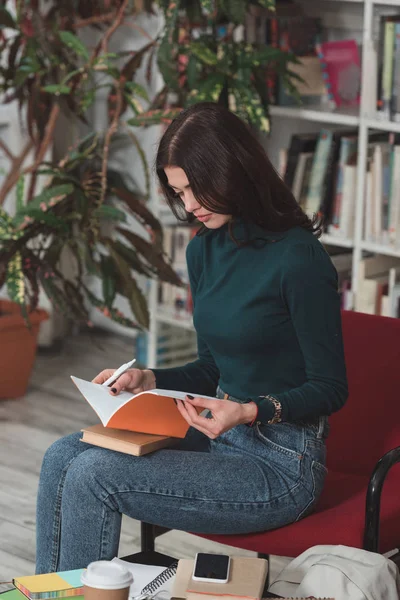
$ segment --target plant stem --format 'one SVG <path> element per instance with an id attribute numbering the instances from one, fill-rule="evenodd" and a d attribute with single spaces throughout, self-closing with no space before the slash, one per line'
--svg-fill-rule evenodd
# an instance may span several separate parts
<path id="1" fill-rule="evenodd" d="M 17 182 L 20 175 L 20 170 L 21 166 L 25 160 L 27 155 L 34 146 L 34 142 L 30 139 L 25 146 L 20 155 L 14 158 L 11 169 L 6 177 L 4 182 L 0 190 L 0 206 L 3 204 L 8 194 L 13 187 Z"/>
<path id="2" fill-rule="evenodd" d="M 12 161 L 14 161 L 16 157 L 14 156 L 4 142 L 0 139 L 0 147 L 3 151 L 6 156 Z"/>

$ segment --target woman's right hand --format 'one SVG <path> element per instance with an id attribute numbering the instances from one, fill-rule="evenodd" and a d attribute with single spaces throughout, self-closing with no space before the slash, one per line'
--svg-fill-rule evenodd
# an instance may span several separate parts
<path id="1" fill-rule="evenodd" d="M 151 370 L 129 369 L 119 377 L 110 387 L 110 394 L 117 395 L 122 391 L 127 391 L 131 393 L 136 394 L 156 387 L 155 375 Z M 105 369 L 94 378 L 93 383 L 102 384 L 117 370 L 115 369 Z"/>

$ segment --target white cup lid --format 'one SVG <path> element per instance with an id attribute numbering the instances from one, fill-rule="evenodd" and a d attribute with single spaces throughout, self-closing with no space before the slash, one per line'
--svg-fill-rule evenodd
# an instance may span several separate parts
<path id="1" fill-rule="evenodd" d="M 101 589 L 121 589 L 130 586 L 133 580 L 132 574 L 126 569 L 119 564 L 104 560 L 93 562 L 88 565 L 87 570 L 82 573 L 81 580 L 85 586 Z"/>

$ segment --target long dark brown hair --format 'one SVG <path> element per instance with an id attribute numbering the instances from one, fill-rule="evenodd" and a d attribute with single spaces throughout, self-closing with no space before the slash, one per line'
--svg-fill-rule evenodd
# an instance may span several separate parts
<path id="1" fill-rule="evenodd" d="M 195 104 L 184 110 L 174 119 L 165 132 L 160 142 L 156 159 L 156 169 L 162 190 L 171 209 L 179 220 L 193 221 L 194 217 L 186 212 L 182 200 L 169 185 L 164 169 L 169 165 L 183 168 L 196 200 L 207 210 L 214 213 L 230 215 L 247 223 L 253 223 L 271 232 L 281 232 L 297 226 L 304 228 L 319 237 L 321 233 L 321 226 L 318 217 L 309 218 L 300 207 L 291 191 L 282 180 L 274 168 L 261 145 L 244 122 L 223 106 L 215 103 L 207 102 Z"/>

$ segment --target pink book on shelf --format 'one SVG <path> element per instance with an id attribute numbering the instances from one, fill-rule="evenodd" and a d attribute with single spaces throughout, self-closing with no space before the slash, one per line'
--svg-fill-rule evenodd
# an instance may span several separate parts
<path id="1" fill-rule="evenodd" d="M 329 98 L 337 107 L 342 106 L 355 106 L 359 104 L 360 100 L 361 74 L 361 68 L 360 57 L 357 42 L 352 40 L 335 41 L 322 43 L 317 45 L 317 52 L 320 59 L 323 71 L 323 75 Z"/>

